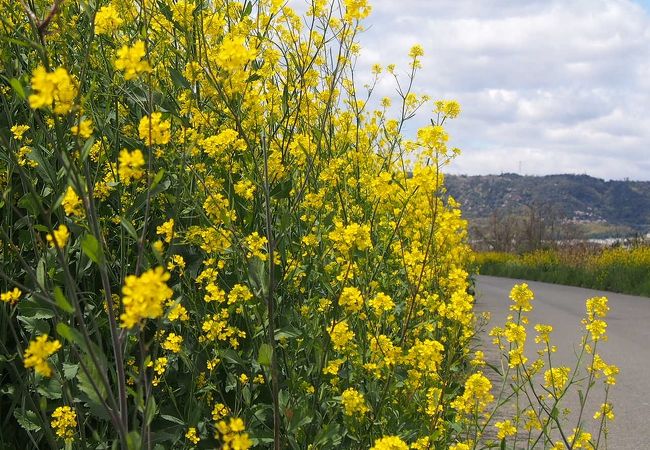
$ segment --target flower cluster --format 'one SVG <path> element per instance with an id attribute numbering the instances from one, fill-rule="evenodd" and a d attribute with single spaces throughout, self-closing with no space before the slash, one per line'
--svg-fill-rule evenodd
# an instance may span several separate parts
<path id="1" fill-rule="evenodd" d="M 24 366 L 27 368 L 33 367 L 37 373 L 45 377 L 50 377 L 52 374 L 52 368 L 47 359 L 61 348 L 61 343 L 57 340 L 48 340 L 48 334 L 38 336 L 35 340 L 30 341 L 29 345 L 25 351 L 24 358 Z"/>
<path id="2" fill-rule="evenodd" d="M 63 439 L 67 442 L 72 442 L 74 438 L 75 430 L 77 426 L 77 413 L 69 406 L 62 406 L 57 408 L 52 414 L 51 426 L 55 431 L 57 436 Z"/>
<path id="3" fill-rule="evenodd" d="M 131 275 L 127 276 L 122 291 L 123 296 L 122 301 L 124 312 L 121 316 L 122 327 L 131 328 L 144 319 L 148 318 L 153 319 L 160 317 L 163 312 L 163 304 L 172 297 L 173 291 L 165 284 L 170 277 L 169 273 L 166 273 L 162 267 L 158 267 L 145 271 L 141 276 Z"/>

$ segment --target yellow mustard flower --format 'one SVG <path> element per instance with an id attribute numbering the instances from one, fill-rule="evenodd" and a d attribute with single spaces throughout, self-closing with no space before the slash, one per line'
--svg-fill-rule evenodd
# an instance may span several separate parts
<path id="1" fill-rule="evenodd" d="M 143 73 L 148 73 L 153 70 L 147 61 L 142 59 L 146 54 L 145 45 L 143 41 L 138 40 L 130 47 L 126 45 L 116 52 L 118 57 L 115 63 L 115 68 L 123 72 L 125 80 L 130 80 Z"/>
<path id="2" fill-rule="evenodd" d="M 369 409 L 366 404 L 363 394 L 362 394 L 353 388 L 347 388 L 341 395 L 341 403 L 343 407 L 344 414 L 348 416 L 361 416 L 370 410 Z"/>
<path id="3" fill-rule="evenodd" d="M 46 234 L 46 239 L 52 248 L 61 248 L 65 247 L 69 239 L 70 234 L 66 225 L 60 224 L 58 228 L 51 233 Z"/>
<path id="4" fill-rule="evenodd" d="M 30 342 L 28 347 L 25 351 L 24 356 L 24 366 L 27 368 L 33 367 L 37 373 L 45 377 L 50 377 L 52 374 L 52 368 L 47 359 L 62 347 L 58 340 L 49 341 L 47 333 L 36 338 L 36 340 Z"/>
<path id="5" fill-rule="evenodd" d="M 170 122 L 167 120 L 162 120 L 162 114 L 159 112 L 154 112 L 149 116 L 143 116 L 138 126 L 140 140 L 141 139 L 146 142 L 149 146 L 157 144 L 163 145 L 169 143 L 171 136 L 170 130 L 171 126 Z"/>
<path id="6" fill-rule="evenodd" d="M 43 66 L 39 66 L 34 70 L 31 81 L 31 85 L 33 93 L 29 96 L 29 101 L 31 109 L 48 108 L 52 109 L 55 114 L 66 114 L 71 110 L 77 93 L 77 88 L 75 79 L 69 74 L 65 68 L 60 67 L 51 72 L 47 72 Z"/>
<path id="7" fill-rule="evenodd" d="M 165 341 L 163 342 L 162 347 L 166 350 L 170 351 L 173 353 L 180 353 L 183 340 L 183 337 L 174 333 L 170 333 L 167 337 Z"/>
<path id="8" fill-rule="evenodd" d="M 64 439 L 68 444 L 74 440 L 75 429 L 77 426 L 77 414 L 70 406 L 62 406 L 56 408 L 52 415 L 51 425 L 58 437 Z"/>
<path id="9" fill-rule="evenodd" d="M 22 291 L 18 288 L 14 288 L 13 290 L 5 292 L 1 294 L 0 295 L 0 300 L 3 302 L 8 303 L 12 305 L 15 305 L 18 301 L 19 300 L 21 295 L 22 295 Z"/>
<path id="10" fill-rule="evenodd" d="M 115 7 L 111 3 L 99 9 L 95 17 L 95 34 L 110 34 L 118 28 L 120 27 L 123 21 Z"/>
<path id="11" fill-rule="evenodd" d="M 409 446 L 400 438 L 397 436 L 385 436 L 374 441 L 374 445 L 369 450 L 408 450 Z"/>
<path id="12" fill-rule="evenodd" d="M 122 149 L 119 156 L 119 163 L 118 172 L 121 182 L 127 185 L 131 183 L 132 181 L 141 179 L 144 174 L 143 168 L 145 164 L 145 160 L 142 151 L 138 149 L 130 152 L 126 149 Z"/>
<path id="13" fill-rule="evenodd" d="M 167 286 L 166 282 L 170 277 L 169 273 L 166 273 L 162 267 L 157 267 L 144 272 L 141 276 L 130 275 L 126 277 L 125 283 L 122 289 L 124 312 L 121 316 L 121 326 L 125 328 L 131 328 L 137 324 L 142 320 L 147 318 L 154 319 L 160 317 L 163 312 L 163 304 L 172 297 L 173 291 Z"/>

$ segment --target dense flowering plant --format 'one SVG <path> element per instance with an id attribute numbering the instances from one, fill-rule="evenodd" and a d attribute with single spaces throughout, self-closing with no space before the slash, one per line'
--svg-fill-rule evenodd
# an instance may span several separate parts
<path id="1" fill-rule="evenodd" d="M 404 123 L 430 99 L 410 90 L 424 53 L 420 46 L 412 47 L 405 84 L 392 64 L 384 71 L 397 81 L 398 102 L 385 97 L 373 111 L 369 98 L 384 69 L 375 65 L 369 84 L 359 88 L 353 74 L 360 20 L 371 12 L 366 0 L 307 1 L 303 17 L 280 0 L 1 1 L 0 127 L 2 208 L 0 274 L 3 285 L 0 308 L 3 436 L 15 448 L 161 449 L 165 448 L 386 449 L 474 448 L 493 444 L 486 433 L 497 395 L 471 352 L 477 324 L 466 266 L 472 257 L 466 242 L 466 225 L 454 200 L 445 197 L 442 169 L 456 154 L 442 125 L 461 111 L 456 101 L 435 101 L 431 121 L 410 141 L 401 136 Z M 521 374 L 526 363 L 523 320 L 509 319 L 503 332 L 506 366 Z M 585 326 L 594 342 L 604 340 L 604 305 L 594 299 Z M 573 384 L 573 371 L 550 367 L 544 382 L 553 395 Z M 560 426 L 537 408 L 541 441 L 548 442 Z M 503 444 L 522 429 L 518 416 L 496 425 Z M 532 295 L 522 287 L 512 293 L 518 315 L 529 310 Z M 594 353 L 591 375 L 613 378 L 616 372 Z M 585 441 L 583 426 L 562 442 Z M 598 411 L 601 424 L 613 416 L 607 404 Z"/>

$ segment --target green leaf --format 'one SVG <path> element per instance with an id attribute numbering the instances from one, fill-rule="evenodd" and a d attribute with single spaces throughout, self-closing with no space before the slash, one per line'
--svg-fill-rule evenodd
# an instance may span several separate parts
<path id="1" fill-rule="evenodd" d="M 49 319 L 54 317 L 55 313 L 53 312 L 51 307 L 45 304 L 41 303 L 34 299 L 20 301 L 18 305 L 18 309 L 19 315 L 25 317 L 33 319 Z"/>
<path id="2" fill-rule="evenodd" d="M 170 68 L 169 70 L 172 81 L 174 85 L 181 88 L 188 89 L 190 88 L 190 84 L 180 71 L 174 68 Z"/>
<path id="3" fill-rule="evenodd" d="M 263 366 L 270 367 L 273 351 L 272 347 L 268 343 L 263 343 L 260 347 L 258 355 L 258 363 Z"/>
<path id="4" fill-rule="evenodd" d="M 95 367 L 90 357 L 84 356 L 83 358 L 88 374 L 83 370 L 81 370 L 77 373 L 78 387 L 82 392 L 86 394 L 89 400 L 96 405 L 102 405 L 101 400 L 104 400 L 109 396 L 104 385 L 100 380 L 101 375 L 97 367 Z"/>
<path id="5" fill-rule="evenodd" d="M 14 416 L 23 429 L 27 431 L 37 431 L 41 429 L 41 427 L 38 422 L 39 422 L 38 417 L 33 411 L 29 410 L 23 412 L 17 409 L 14 412 Z"/>
<path id="6" fill-rule="evenodd" d="M 50 399 L 55 400 L 62 398 L 62 387 L 60 382 L 55 378 L 51 378 L 45 382 L 41 382 L 37 389 L 37 393 L 41 395 L 42 397 Z"/>
<path id="7" fill-rule="evenodd" d="M 77 345 L 81 348 L 86 352 L 89 350 L 80 332 L 73 328 L 62 322 L 58 322 L 56 326 L 56 330 L 58 335 L 62 337 L 69 342 Z"/>
<path id="8" fill-rule="evenodd" d="M 74 313 L 74 308 L 69 302 L 65 296 L 63 292 L 59 286 L 55 286 L 54 291 L 54 296 L 57 306 L 67 313 Z"/>
<path id="9" fill-rule="evenodd" d="M 155 398 L 152 396 L 150 396 L 146 405 L 144 417 L 145 417 L 145 422 L 148 426 L 149 425 L 151 424 L 156 414 L 157 409 L 156 406 Z"/>
<path id="10" fill-rule="evenodd" d="M 174 423 L 185 426 L 184 425 L 186 424 L 182 420 L 173 416 L 162 414 L 160 417 L 163 419 L 173 423 Z"/>
<path id="11" fill-rule="evenodd" d="M 81 160 L 84 161 L 86 160 L 94 143 L 94 137 L 89 137 L 85 142 L 83 147 L 81 151 Z"/>
<path id="12" fill-rule="evenodd" d="M 79 366 L 78 364 L 73 364 L 63 363 L 63 370 L 64 378 L 68 380 L 71 380 L 75 378 L 78 372 Z"/>
<path id="13" fill-rule="evenodd" d="M 248 1 L 245 4 L 242 14 L 242 19 L 248 16 L 252 13 L 253 7 L 253 3 Z"/>
<path id="14" fill-rule="evenodd" d="M 129 432 L 127 436 L 127 449 L 130 450 L 140 450 L 141 448 L 141 440 L 139 432 L 138 432 L 134 430 L 134 431 Z"/>
<path id="15" fill-rule="evenodd" d="M 17 78 L 13 78 L 9 80 L 10 84 L 16 93 L 22 100 L 26 100 L 26 94 L 21 82 Z"/>
<path id="16" fill-rule="evenodd" d="M 282 182 L 278 183 L 272 188 L 270 192 L 270 196 L 276 199 L 288 198 L 292 188 L 292 183 L 291 178 Z"/>
<path id="17" fill-rule="evenodd" d="M 98 265 L 102 260 L 102 256 L 103 256 L 100 244 L 94 236 L 90 234 L 86 234 L 82 239 L 81 243 L 81 247 L 84 253 L 94 262 Z"/>
<path id="18" fill-rule="evenodd" d="M 39 286 L 45 286 L 45 262 L 43 258 L 41 258 L 38 263 L 36 270 L 36 275 Z"/>
<path id="19" fill-rule="evenodd" d="M 138 237 L 137 232 L 134 227 L 129 220 L 123 217 L 122 217 L 120 221 L 120 222 L 122 226 L 133 239 L 138 240 Z"/>
<path id="20" fill-rule="evenodd" d="M 162 179 L 165 173 L 165 171 L 164 169 L 160 169 L 156 174 L 153 179 L 151 185 L 151 189 L 155 188 L 160 182 Z"/>

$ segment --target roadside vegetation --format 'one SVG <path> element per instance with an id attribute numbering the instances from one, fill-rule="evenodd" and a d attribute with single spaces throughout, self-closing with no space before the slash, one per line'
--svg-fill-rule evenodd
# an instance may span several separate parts
<path id="1" fill-rule="evenodd" d="M 580 354 L 573 366 L 554 366 L 551 325 L 527 323 L 534 295 L 524 284 L 512 289 L 512 314 L 492 334 L 501 358 L 487 363 L 474 346 L 480 319 L 474 315 L 468 268 L 473 258 L 458 203 L 444 196 L 444 167 L 459 151 L 449 146 L 444 124 L 461 113 L 455 100 L 435 101 L 411 89 L 424 57 L 422 46 L 413 45 L 406 68 L 376 65 L 361 77 L 354 69 L 361 22 L 371 11 L 365 0 L 306 1 L 302 15 L 278 0 L 26 1 L 0 0 L 0 158 L 2 199 L 0 203 L 0 447 L 27 449 L 350 449 L 399 450 L 505 448 L 594 448 L 603 447 L 613 409 L 606 396 L 618 370 L 598 357 L 598 344 L 605 339 L 607 299 L 587 299 Z M 410 141 L 400 131 L 420 109 L 432 118 Z M 373 103 L 368 100 L 382 76 L 394 83 L 396 95 Z M 570 423 L 558 411 L 568 395 L 581 397 L 577 419 Z M 586 399 L 594 388 L 605 392 L 605 403 L 588 408 Z M 524 346 L 533 328 L 539 357 L 527 358 Z M 497 421 L 501 407 L 513 415 Z"/>
<path id="2" fill-rule="evenodd" d="M 624 246 L 605 247 L 585 244 L 579 245 L 575 244 L 549 249 L 542 249 L 520 254 L 501 252 L 481 252 L 476 254 L 476 263 L 481 274 L 549 282 L 650 297 L 650 246 L 643 244 Z"/>

